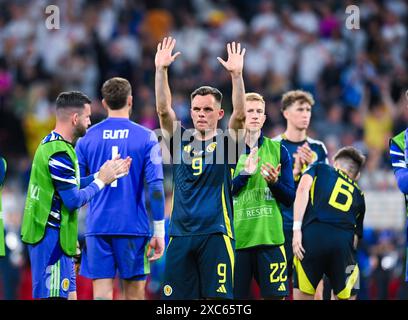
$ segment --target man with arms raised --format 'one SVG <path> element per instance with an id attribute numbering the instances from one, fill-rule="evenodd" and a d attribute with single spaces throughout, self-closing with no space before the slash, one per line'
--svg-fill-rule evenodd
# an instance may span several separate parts
<path id="1" fill-rule="evenodd" d="M 173 180 L 174 186 L 173 207 L 170 225 L 170 233 L 171 239 L 166 252 L 166 266 L 164 278 L 163 297 L 171 299 L 233 298 L 234 242 L 233 235 L 231 182 L 232 178 L 231 171 L 235 165 L 228 162 L 228 148 L 224 147 L 217 131 L 217 123 L 224 115 L 224 111 L 221 107 L 222 95 L 218 89 L 207 86 L 200 87 L 191 94 L 191 115 L 195 129 L 190 132 L 189 139 L 178 139 L 178 131 L 185 137 L 189 132 L 178 125 L 176 115 L 171 105 L 172 104 L 167 72 L 169 66 L 180 53 L 172 54 L 176 40 L 169 37 L 159 43 L 155 59 L 156 70 L 155 83 L 157 111 L 163 135 L 170 139 L 170 149 L 173 159 Z M 245 114 L 244 110 L 245 92 L 242 73 L 245 50 L 237 43 L 227 44 L 228 58 L 227 62 L 218 57 L 221 64 L 230 72 L 232 80 L 232 95 L 233 111 L 228 124 L 231 131 L 243 129 Z M 215 159 L 217 153 L 222 155 L 221 159 Z"/>

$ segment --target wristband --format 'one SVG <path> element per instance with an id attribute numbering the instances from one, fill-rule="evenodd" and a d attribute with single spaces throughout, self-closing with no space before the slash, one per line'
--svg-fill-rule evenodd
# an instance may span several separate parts
<path id="1" fill-rule="evenodd" d="M 97 183 L 97 185 L 101 191 L 105 186 L 105 183 L 101 180 L 98 178 L 97 178 L 93 181 L 96 185 Z"/>
<path id="2" fill-rule="evenodd" d="M 161 220 L 157 221 L 153 221 L 153 229 L 154 229 L 153 233 L 153 237 L 157 237 L 164 238 L 165 234 L 165 220 Z"/>
<path id="3" fill-rule="evenodd" d="M 302 225 L 302 221 L 295 221 L 293 222 L 293 226 L 292 230 L 301 230 Z"/>

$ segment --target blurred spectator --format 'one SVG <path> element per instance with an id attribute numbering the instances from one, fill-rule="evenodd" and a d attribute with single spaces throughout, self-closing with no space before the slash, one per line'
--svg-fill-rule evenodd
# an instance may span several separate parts
<path id="1" fill-rule="evenodd" d="M 344 109 L 341 105 L 333 104 L 329 109 L 324 120 L 313 122 L 313 128 L 315 129 L 319 136 L 327 137 L 331 135 L 339 137 L 346 131 L 346 126 L 343 120 L 343 115 Z"/>
<path id="2" fill-rule="evenodd" d="M 225 40 L 225 42 L 236 41 L 240 39 L 245 33 L 247 29 L 246 25 L 243 20 L 238 14 L 236 9 L 231 6 L 226 6 L 224 9 L 225 19 L 222 24 L 220 30 L 221 34 Z"/>
<path id="3" fill-rule="evenodd" d="M 319 21 L 316 12 L 312 10 L 312 5 L 307 1 L 298 2 L 298 10 L 295 11 L 292 16 L 292 22 L 298 29 L 311 34 L 317 33 L 319 26 Z"/>
<path id="4" fill-rule="evenodd" d="M 28 104 L 28 109 L 24 115 L 23 124 L 24 122 L 24 128 L 27 146 L 30 158 L 32 159 L 40 141 L 53 129 L 55 125 L 53 106 L 48 99 L 48 93 L 46 85 L 39 83 L 39 84 L 32 86 L 29 93 Z"/>
<path id="5" fill-rule="evenodd" d="M 141 27 L 141 31 L 144 35 L 145 44 L 151 47 L 155 47 L 164 37 L 170 35 L 173 27 L 174 22 L 171 14 L 168 10 L 157 8 L 146 11 Z"/>
<path id="6" fill-rule="evenodd" d="M 250 25 L 251 32 L 254 34 L 262 34 L 270 32 L 276 31 L 280 24 L 278 16 L 274 13 L 274 6 L 273 2 L 264 0 L 260 2 L 258 12 L 251 20 Z"/>
<path id="7" fill-rule="evenodd" d="M 21 274 L 23 265 L 26 263 L 24 253 L 24 248 L 20 238 L 20 228 L 23 209 L 24 199 L 18 188 L 11 188 L 9 182 L 7 187 L 3 191 L 3 207 L 4 219 L 6 256 L 0 260 L 0 272 L 1 276 L 0 280 L 2 289 L 2 299 L 7 300 L 14 300 L 19 299 L 20 274 Z"/>

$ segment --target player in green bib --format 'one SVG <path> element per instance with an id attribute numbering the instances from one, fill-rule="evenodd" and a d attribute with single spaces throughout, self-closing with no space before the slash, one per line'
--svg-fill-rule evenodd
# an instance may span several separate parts
<path id="1" fill-rule="evenodd" d="M 42 140 L 37 149 L 33 161 L 24 212 L 21 234 L 22 239 L 27 245 L 31 263 L 33 294 L 33 298 L 48 299 L 76 299 L 75 271 L 73 257 L 77 253 L 76 248 L 78 232 L 77 217 L 79 208 L 89 201 L 94 196 L 121 175 L 127 173 L 131 162 L 130 158 L 109 160 L 101 167 L 97 175 L 93 174 L 80 180 L 78 162 L 74 147 L 76 140 L 85 134 L 87 128 L 90 124 L 91 107 L 89 98 L 80 92 L 61 92 L 56 101 L 56 128 Z"/>
<path id="2" fill-rule="evenodd" d="M 1 193 L 4 183 L 7 168 L 7 164 L 5 159 L 2 157 L 0 157 L 0 257 L 1 257 L 5 256 L 5 252 L 4 231 L 3 215 L 2 211 L 2 202 Z"/>
<path id="3" fill-rule="evenodd" d="M 266 299 L 281 299 L 288 295 L 287 267 L 285 251 L 283 245 L 285 241 L 284 237 L 280 204 L 292 205 L 295 197 L 295 189 L 292 171 L 292 166 L 288 151 L 279 141 L 274 141 L 264 136 L 261 130 L 265 121 L 265 102 L 262 96 L 256 93 L 247 93 L 245 107 L 246 114 L 245 125 L 246 133 L 245 137 L 246 151 L 240 158 L 235 171 L 233 183 L 234 224 L 236 239 L 236 257 L 234 281 L 234 299 L 250 299 L 250 287 L 253 277 L 259 285 L 262 297 Z"/>
<path id="4" fill-rule="evenodd" d="M 404 194 L 406 207 L 406 213 L 408 218 L 408 150 L 407 145 L 408 133 L 408 129 L 406 129 L 397 135 L 390 139 L 390 154 L 389 154 L 394 173 L 397 183 L 399 190 Z M 405 226 L 406 238 L 406 251 L 408 254 L 408 221 Z M 406 261 L 406 268 L 405 281 L 408 282 L 408 258 Z M 408 101 L 408 89 L 405 94 Z"/>

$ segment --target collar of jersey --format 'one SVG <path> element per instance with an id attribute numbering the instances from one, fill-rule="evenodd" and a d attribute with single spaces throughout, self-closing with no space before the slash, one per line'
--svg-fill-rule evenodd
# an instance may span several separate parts
<path id="1" fill-rule="evenodd" d="M 258 139 L 258 150 L 262 145 L 264 140 L 264 136 L 262 131 L 261 129 L 261 133 L 259 138 Z M 247 144 L 246 146 L 246 154 L 249 154 L 251 150 L 251 149 Z"/>
<path id="2" fill-rule="evenodd" d="M 302 141 L 298 142 L 296 142 L 289 140 L 285 134 L 283 133 L 282 132 L 281 137 L 282 139 L 294 144 L 302 144 L 306 142 L 307 142 L 307 141 L 309 137 L 307 136 L 306 135 L 306 139 Z"/>

